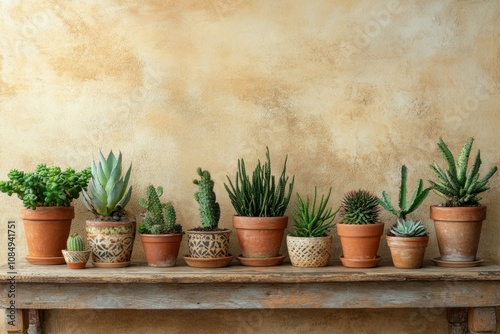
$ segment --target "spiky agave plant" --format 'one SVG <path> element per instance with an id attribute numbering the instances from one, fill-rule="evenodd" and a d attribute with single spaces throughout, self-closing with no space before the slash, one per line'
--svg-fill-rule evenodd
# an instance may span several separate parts
<path id="1" fill-rule="evenodd" d="M 444 206 L 458 207 L 469 206 L 477 206 L 482 198 L 477 195 L 491 188 L 486 185 L 490 178 L 498 171 L 496 166 L 492 167 L 488 173 L 480 179 L 479 169 L 482 162 L 480 156 L 480 151 L 478 150 L 473 166 L 467 171 L 470 154 L 474 138 L 470 137 L 460 151 L 458 158 L 456 162 L 452 153 L 442 139 L 440 138 L 437 144 L 441 154 L 449 167 L 445 172 L 435 161 L 430 165 L 430 169 L 439 180 L 438 182 L 428 180 L 434 192 L 447 200 Z"/>
<path id="2" fill-rule="evenodd" d="M 325 236 L 325 232 L 334 226 L 333 221 L 335 219 L 336 215 L 340 208 L 335 211 L 332 208 L 326 209 L 331 193 L 331 187 L 326 197 L 322 195 L 318 206 L 316 206 L 317 200 L 317 188 L 315 187 L 314 196 L 311 203 L 308 195 L 305 203 L 297 192 L 297 208 L 294 212 L 294 218 L 293 218 L 295 230 L 291 235 L 297 237 L 320 237 Z"/>
<path id="3" fill-rule="evenodd" d="M 423 182 L 421 178 L 418 182 L 417 186 L 409 202 L 407 200 L 407 175 L 408 173 L 406 165 L 402 165 L 401 170 L 401 182 L 399 192 L 399 199 L 398 203 L 399 207 L 399 211 L 395 209 L 388 194 L 384 191 L 382 193 L 382 198 L 377 198 L 378 202 L 384 209 L 393 214 L 399 219 L 400 218 L 404 220 L 406 219 L 406 215 L 414 211 L 421 205 L 428 195 L 431 188 L 423 189 Z"/>
<path id="4" fill-rule="evenodd" d="M 406 220 L 399 218 L 398 219 L 397 223 L 391 227 L 389 234 L 390 235 L 398 237 L 418 237 L 425 236 L 427 231 L 427 227 L 421 223 L 421 221 Z"/>
<path id="5" fill-rule="evenodd" d="M 139 233 L 144 234 L 159 234 L 182 233 L 182 227 L 180 224 L 176 224 L 176 215 L 174 207 L 171 202 L 161 203 L 160 198 L 164 192 L 162 187 L 155 188 L 153 185 L 149 185 L 146 190 L 147 199 L 140 199 L 139 203 L 143 208 L 147 210 L 142 223 L 139 228 Z"/>
<path id="6" fill-rule="evenodd" d="M 124 209 L 131 197 L 132 186 L 128 187 L 132 165 L 130 165 L 125 175 L 122 175 L 122 156 L 121 151 L 117 159 L 112 150 L 106 159 L 99 150 L 99 161 L 97 164 L 93 161 L 91 166 L 92 176 L 89 185 L 90 194 L 83 191 L 83 201 L 89 211 L 104 219 L 109 218 L 117 220 L 127 217 Z"/>
<path id="7" fill-rule="evenodd" d="M 376 224 L 379 220 L 379 213 L 380 209 L 377 198 L 375 195 L 368 191 L 359 189 L 361 190 L 347 192 L 341 204 L 342 224 Z"/>

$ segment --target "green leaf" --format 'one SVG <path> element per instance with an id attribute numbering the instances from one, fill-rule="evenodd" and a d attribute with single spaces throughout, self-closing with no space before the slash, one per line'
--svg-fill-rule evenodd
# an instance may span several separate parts
<path id="1" fill-rule="evenodd" d="M 467 140 L 460 153 L 457 161 L 458 173 L 458 183 L 462 186 L 464 186 L 466 179 L 466 175 L 469 157 L 474 139 L 472 137 Z"/>

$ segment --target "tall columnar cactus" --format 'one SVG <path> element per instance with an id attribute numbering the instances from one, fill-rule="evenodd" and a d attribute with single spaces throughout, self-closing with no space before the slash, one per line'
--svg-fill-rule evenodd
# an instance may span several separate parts
<path id="1" fill-rule="evenodd" d="M 194 184 L 198 185 L 198 190 L 195 194 L 195 199 L 199 204 L 201 219 L 203 228 L 217 228 L 219 223 L 220 215 L 220 208 L 219 204 L 216 200 L 216 195 L 214 191 L 213 192 L 214 183 L 211 178 L 210 174 L 207 170 L 203 171 L 198 167 L 197 172 L 200 177 L 200 180 L 193 180 Z"/>
<path id="2" fill-rule="evenodd" d="M 379 207 L 377 197 L 371 193 L 365 190 L 350 191 L 345 195 L 342 204 L 342 224 L 374 224 L 378 222 L 379 218 Z"/>
<path id="3" fill-rule="evenodd" d="M 139 233 L 153 234 L 182 233 L 182 227 L 180 224 L 176 224 L 176 214 L 172 202 L 165 203 L 161 203 L 160 198 L 163 193 L 163 187 L 158 187 L 155 189 L 154 185 L 149 185 L 146 190 L 147 199 L 140 199 L 139 203 L 143 208 L 147 210 L 143 222 L 139 228 Z"/>
<path id="4" fill-rule="evenodd" d="M 80 235 L 77 233 L 73 233 L 68 237 L 67 242 L 67 250 L 70 251 L 85 251 L 85 247 L 84 242 Z"/>
<path id="5" fill-rule="evenodd" d="M 385 191 L 382 192 L 382 198 L 378 198 L 378 202 L 384 209 L 393 214 L 399 219 L 400 218 L 404 220 L 406 219 L 406 215 L 414 211 L 421 205 L 428 195 L 430 188 L 423 189 L 423 182 L 421 178 L 418 182 L 417 186 L 409 202 L 407 200 L 407 168 L 404 164 L 401 168 L 401 181 L 399 193 L 399 199 L 398 203 L 399 207 L 399 211 L 395 209 L 389 197 Z"/>

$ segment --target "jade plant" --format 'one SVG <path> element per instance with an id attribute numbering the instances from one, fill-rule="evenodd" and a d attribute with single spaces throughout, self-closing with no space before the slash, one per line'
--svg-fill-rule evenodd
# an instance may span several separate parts
<path id="1" fill-rule="evenodd" d="M 479 194 L 490 189 L 487 185 L 490 178 L 498 171 L 496 166 L 492 167 L 487 174 L 480 178 L 479 170 L 482 163 L 479 149 L 474 160 L 472 167 L 467 170 L 471 151 L 474 138 L 470 137 L 462 148 L 456 161 L 452 153 L 442 139 L 440 138 L 437 144 L 440 152 L 446 163 L 448 168 L 445 172 L 435 161 L 430 165 L 430 169 L 439 180 L 435 182 L 429 180 L 432 190 L 438 195 L 446 199 L 446 203 L 441 203 L 440 206 L 454 207 L 475 206 L 479 206 L 479 202 L 481 198 Z"/>
<path id="2" fill-rule="evenodd" d="M 113 220 L 118 221 L 122 219 L 126 219 L 127 215 L 124 209 L 131 197 L 132 186 L 128 187 L 132 165 L 130 165 L 125 175 L 122 175 L 122 156 L 121 151 L 117 158 L 111 150 L 106 159 L 99 150 L 99 160 L 96 164 L 93 160 L 91 168 L 92 177 L 89 183 L 89 189 L 90 193 L 83 192 L 83 201 L 87 209 L 103 220 Z"/>
<path id="3" fill-rule="evenodd" d="M 362 225 L 367 224 L 376 224 L 379 220 L 379 213 L 380 209 L 377 198 L 375 195 L 368 191 L 359 189 L 361 190 L 351 191 L 345 194 L 341 206 L 342 224 Z"/>
<path id="4" fill-rule="evenodd" d="M 46 164 L 39 164 L 36 168 L 35 172 L 26 172 L 15 169 L 11 170 L 8 174 L 9 181 L 0 181 L 0 191 L 8 195 L 17 194 L 18 198 L 22 200 L 24 207 L 35 210 L 38 207 L 52 207 L 56 206 L 69 207 L 74 199 L 77 199 L 82 191 L 87 187 L 91 174 L 90 168 L 86 168 L 78 172 L 71 168 L 62 169 L 56 166 L 46 166 Z"/>
<path id="5" fill-rule="evenodd" d="M 149 185 L 146 190 L 147 199 L 141 198 L 139 203 L 146 211 L 143 222 L 139 228 L 139 233 L 144 234 L 167 234 L 182 233 L 182 226 L 176 223 L 176 215 L 174 207 L 171 202 L 161 203 L 160 198 L 163 193 L 163 188 L 159 187 L 155 188 L 153 185 Z"/>
<path id="6" fill-rule="evenodd" d="M 397 217 L 397 221 L 388 232 L 388 235 L 393 236 L 415 237 L 425 235 L 428 228 L 419 221 L 406 220 L 407 215 L 416 210 L 423 202 L 427 197 L 431 188 L 423 188 L 423 183 L 422 179 L 419 180 L 410 200 L 407 202 L 407 183 L 408 171 L 406 166 L 402 164 L 401 171 L 401 180 L 399 192 L 399 198 L 398 202 L 399 210 L 396 209 L 392 203 L 391 199 L 385 191 L 382 192 L 382 198 L 377 199 L 379 203 L 383 208 Z"/>
<path id="7" fill-rule="evenodd" d="M 67 250 L 70 251 L 85 251 L 85 245 L 83 240 L 81 236 L 77 233 L 73 233 L 68 237 L 67 242 Z"/>
<path id="8" fill-rule="evenodd" d="M 294 210 L 294 216 L 293 220 L 295 229 L 296 230 L 289 235 L 297 237 L 319 237 L 326 236 L 329 229 L 331 229 L 334 225 L 333 220 L 335 219 L 336 215 L 340 208 L 335 211 L 332 208 L 326 209 L 331 193 L 331 188 L 326 196 L 322 195 L 318 206 L 317 203 L 317 189 L 315 186 L 314 196 L 311 202 L 308 195 L 305 203 L 297 192 L 297 209 Z"/>
<path id="9" fill-rule="evenodd" d="M 197 173 L 201 179 L 193 179 L 193 183 L 198 186 L 198 191 L 194 194 L 195 200 L 199 203 L 199 207 L 202 225 L 203 226 L 202 230 L 218 230 L 218 225 L 220 218 L 220 206 L 216 199 L 216 195 L 213 190 L 214 184 L 209 171 L 198 168 Z"/>
<path id="10" fill-rule="evenodd" d="M 284 165 L 278 181 L 272 173 L 269 149 L 267 147 L 266 156 L 267 162 L 262 165 L 259 159 L 251 177 L 247 174 L 244 159 L 238 159 L 238 168 L 234 182 L 227 176 L 228 184 L 224 184 L 237 215 L 251 217 L 279 217 L 283 216 L 289 203 L 294 183 L 294 176 L 288 185 L 289 178 L 286 174 L 286 170 L 287 156 L 285 159 Z"/>

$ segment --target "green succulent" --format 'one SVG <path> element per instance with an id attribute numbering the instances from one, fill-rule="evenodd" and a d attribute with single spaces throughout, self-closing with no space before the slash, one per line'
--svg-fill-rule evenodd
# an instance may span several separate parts
<path id="1" fill-rule="evenodd" d="M 144 234 L 161 234 L 182 233 L 182 227 L 180 224 L 176 224 L 176 215 L 174 207 L 171 202 L 163 203 L 160 202 L 160 198 L 163 193 L 163 188 L 159 187 L 155 189 L 154 185 L 149 185 L 146 190 L 147 199 L 140 199 L 139 204 L 147 211 L 144 217 L 143 223 L 139 227 L 139 233 Z"/>
<path id="2" fill-rule="evenodd" d="M 78 198 L 81 191 L 87 187 L 91 174 L 90 167 L 77 172 L 71 168 L 67 168 L 63 171 L 60 167 L 54 166 L 49 167 L 44 164 L 39 164 L 36 168 L 36 172 L 23 172 L 13 168 L 8 174 L 9 181 L 0 181 L 0 191 L 10 196 L 15 193 L 22 201 L 25 208 L 34 210 L 38 207 L 47 207 L 58 206 L 69 207 L 74 199 Z"/>
<path id="3" fill-rule="evenodd" d="M 122 156 L 121 151 L 117 159 L 111 150 L 107 158 L 104 157 L 101 151 L 99 151 L 99 160 L 97 164 L 93 161 L 91 169 L 92 171 L 92 177 L 89 183 L 90 194 L 83 192 L 83 201 L 90 212 L 102 217 L 110 217 L 115 220 L 119 220 L 127 215 L 124 210 L 131 197 L 132 186 L 128 187 L 132 165 L 130 165 L 125 175 L 122 175 Z"/>
<path id="4" fill-rule="evenodd" d="M 252 174 L 252 178 L 247 174 L 243 158 L 238 160 L 238 170 L 236 174 L 234 184 L 228 176 L 226 177 L 230 185 L 224 184 L 237 215 L 251 217 L 283 217 L 290 200 L 294 182 L 294 176 L 287 188 L 289 178 L 286 174 L 286 169 L 287 157 L 285 160 L 282 172 L 277 183 L 275 177 L 272 173 L 269 149 L 267 147 L 266 156 L 267 162 L 261 165 L 260 159 Z"/>
<path id="5" fill-rule="evenodd" d="M 203 227 L 208 229 L 212 228 L 217 228 L 219 223 L 220 215 L 220 208 L 219 204 L 216 200 L 216 195 L 214 191 L 213 192 L 214 183 L 209 172 L 198 167 L 197 172 L 200 177 L 200 180 L 194 179 L 193 183 L 198 186 L 198 190 L 195 194 L 195 199 L 199 204 L 200 214 Z"/>
<path id="6" fill-rule="evenodd" d="M 67 250 L 70 251 L 85 251 L 85 245 L 83 240 L 81 236 L 77 233 L 73 233 L 68 237 L 67 242 Z"/>
<path id="7" fill-rule="evenodd" d="M 417 186 L 409 202 L 407 202 L 407 168 L 404 164 L 401 168 L 401 181 L 399 193 L 399 210 L 395 209 L 389 197 L 385 191 L 382 192 L 382 198 L 377 198 L 379 204 L 386 210 L 393 214 L 398 218 L 406 219 L 406 215 L 416 210 L 423 202 L 429 194 L 430 188 L 423 189 L 423 182 L 421 178 L 418 182 Z"/>
<path id="8" fill-rule="evenodd" d="M 342 223 L 345 224 L 376 224 L 379 220 L 379 212 L 380 208 L 378 202 L 377 197 L 368 191 L 365 190 L 349 191 L 344 197 L 341 205 Z"/>
<path id="9" fill-rule="evenodd" d="M 331 193 L 331 187 L 326 197 L 322 194 L 320 202 L 318 207 L 316 207 L 317 199 L 317 190 L 315 186 L 314 196 L 311 203 L 308 195 L 305 203 L 297 192 L 297 208 L 294 212 L 294 218 L 293 218 L 295 230 L 291 235 L 297 237 L 320 237 L 324 236 L 328 230 L 334 226 L 333 222 L 340 207 L 336 211 L 332 212 L 332 208 L 326 209 Z"/>
<path id="10" fill-rule="evenodd" d="M 389 235 L 400 237 L 418 237 L 425 236 L 427 232 L 427 227 L 420 222 L 422 221 L 405 220 L 399 217 L 396 225 L 392 226 Z"/>
<path id="11" fill-rule="evenodd" d="M 487 185 L 490 178 L 498 171 L 496 166 L 492 167 L 488 173 L 480 179 L 479 169 L 482 162 L 480 156 L 480 151 L 478 150 L 473 166 L 467 171 L 470 154 L 474 138 L 470 137 L 460 151 L 458 158 L 456 162 L 452 153 L 442 139 L 440 138 L 437 145 L 449 168 L 445 172 L 435 161 L 429 168 L 439 180 L 438 182 L 429 181 L 434 192 L 447 200 L 444 206 L 458 207 L 469 206 L 478 206 L 481 198 L 478 194 L 490 189 Z"/>

